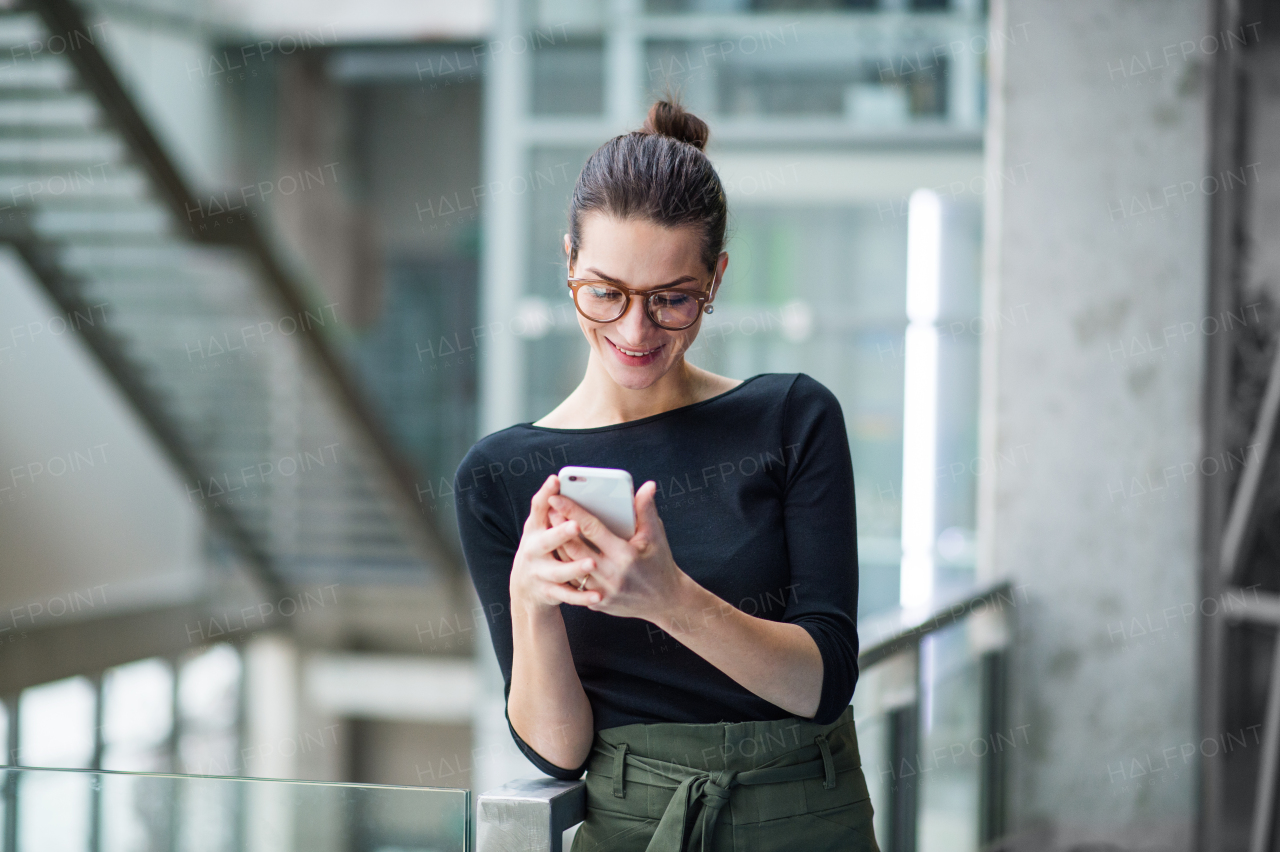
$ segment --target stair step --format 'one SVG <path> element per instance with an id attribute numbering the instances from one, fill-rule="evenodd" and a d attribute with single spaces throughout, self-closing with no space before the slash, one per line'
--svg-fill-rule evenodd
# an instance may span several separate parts
<path id="1" fill-rule="evenodd" d="M 44 237 L 59 241 L 70 238 L 89 237 L 115 238 L 120 235 L 141 235 L 168 236 L 173 233 L 172 220 L 166 211 L 155 207 L 130 210 L 80 210 L 36 208 L 33 224 L 33 228 Z"/>
<path id="2" fill-rule="evenodd" d="M 7 205 L 30 205 L 48 210 L 97 210 L 128 209 L 158 204 L 149 194 L 149 187 L 145 182 L 129 180 L 101 181 L 91 187 L 87 182 L 79 184 L 60 175 L 29 179 L 0 175 L 0 210 Z"/>
<path id="3" fill-rule="evenodd" d="M 102 163 L 88 169 L 56 170 L 13 168 L 16 163 L 0 164 L 0 203 L 33 203 L 44 206 L 130 203 L 150 199 L 150 182 L 141 172 L 129 167 L 116 166 L 109 168 Z"/>
<path id="4" fill-rule="evenodd" d="M 0 63 L 0 92 L 10 89 L 27 90 L 43 90 L 47 93 L 55 93 L 68 91 L 76 84 L 78 78 L 74 68 L 64 57 L 47 55 L 38 55 L 33 57 L 23 58 L 10 57 L 8 63 Z"/>
<path id="5" fill-rule="evenodd" d="M 48 36 L 48 31 L 43 22 L 36 13 L 23 10 L 5 9 L 0 14 L 0 44 L 7 54 L 11 45 L 25 45 L 35 41 L 43 42 Z"/>
<path id="6" fill-rule="evenodd" d="M 32 209 L 44 213 L 69 213 L 102 214 L 119 212 L 132 213 L 147 211 L 167 215 L 169 209 L 147 194 L 127 195 L 120 191 L 123 187 L 112 193 L 72 193 L 69 188 L 65 192 L 60 184 L 55 191 L 44 187 L 35 193 Z M 18 184 L 0 176 L 0 195 L 4 194 L 9 185 L 27 186 L 27 184 Z M 146 185 L 130 188 L 149 189 Z"/>
<path id="7" fill-rule="evenodd" d="M 103 118 L 103 111 L 87 94 L 77 92 L 62 97 L 52 96 L 47 92 L 42 92 L 42 98 L 0 96 L 0 128 L 23 127 L 90 127 L 99 124 Z M 11 95 L 0 89 L 0 94 Z"/>
<path id="8" fill-rule="evenodd" d="M 99 133 L 80 139 L 0 138 L 0 162 L 34 162 L 44 163 L 53 162 L 68 163 L 86 170 L 98 166 L 106 166 L 122 162 L 127 154 L 123 141 L 113 134 Z"/>
<path id="9" fill-rule="evenodd" d="M 61 247 L 60 261 L 64 266 L 88 277 L 102 276 L 109 281 L 111 277 L 148 272 L 180 272 L 184 278 L 192 278 L 204 282 L 216 281 L 228 305 L 235 304 L 254 310 L 258 309 L 259 292 L 251 286 L 241 266 L 220 261 L 219 250 L 198 250 L 183 242 L 169 241 L 162 244 L 150 246 L 122 245 L 106 245 L 84 242 L 71 243 Z"/>

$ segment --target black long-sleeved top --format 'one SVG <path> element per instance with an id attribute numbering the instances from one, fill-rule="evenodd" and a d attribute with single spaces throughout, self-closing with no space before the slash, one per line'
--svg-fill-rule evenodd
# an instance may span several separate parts
<path id="1" fill-rule="evenodd" d="M 513 654 L 509 599 L 509 574 L 533 496 L 549 475 L 568 464 L 629 470 L 637 487 L 649 479 L 657 482 L 656 503 L 676 564 L 697 583 L 749 615 L 801 625 L 811 634 L 823 658 L 823 681 L 816 723 L 834 722 L 851 700 L 858 673 L 856 619 L 858 577 L 852 464 L 842 411 L 832 392 L 806 374 L 760 374 L 716 397 L 638 420 L 597 428 L 559 429 L 520 424 L 484 437 L 464 457 L 453 480 L 459 529 L 466 561 L 485 613 L 508 696 Z M 565 604 L 560 605 L 577 673 L 592 707 L 595 730 L 638 722 L 710 723 L 786 719 L 792 714 L 752 693 L 652 623 Z M 550 763 L 519 737 L 507 718 L 511 733 L 523 753 L 544 773 L 563 780 L 580 778 L 587 763 L 570 771 Z"/>

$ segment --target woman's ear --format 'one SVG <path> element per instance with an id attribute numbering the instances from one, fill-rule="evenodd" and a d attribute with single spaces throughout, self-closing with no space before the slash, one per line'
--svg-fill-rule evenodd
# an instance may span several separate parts
<path id="1" fill-rule="evenodd" d="M 721 252 L 717 260 L 715 268 L 715 272 L 708 302 L 714 301 L 714 299 L 722 282 L 724 273 L 727 267 L 729 257 L 727 252 Z"/>
<path id="2" fill-rule="evenodd" d="M 570 235 L 566 233 L 563 239 L 563 245 L 569 274 L 572 275 L 572 260 Z"/>

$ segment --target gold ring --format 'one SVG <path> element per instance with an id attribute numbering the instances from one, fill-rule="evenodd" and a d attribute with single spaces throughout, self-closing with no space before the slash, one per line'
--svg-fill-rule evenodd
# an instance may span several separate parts
<path id="1" fill-rule="evenodd" d="M 579 590 L 583 590 L 585 586 L 586 577 L 584 577 L 580 579 L 578 586 Z"/>

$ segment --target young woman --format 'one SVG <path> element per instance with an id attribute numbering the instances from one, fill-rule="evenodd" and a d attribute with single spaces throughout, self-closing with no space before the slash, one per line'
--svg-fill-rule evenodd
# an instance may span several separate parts
<path id="1" fill-rule="evenodd" d="M 741 382 L 702 370 L 684 359 L 713 303 L 725 269 L 726 201 L 721 183 L 704 152 L 708 126 L 673 103 L 656 102 L 642 129 L 610 140 L 590 157 L 574 188 L 565 243 L 569 287 L 591 355 L 582 383 L 546 417 L 489 435 L 470 449 L 455 479 L 461 541 L 505 681 L 508 725 L 519 748 L 542 771 L 561 780 L 586 776 L 588 811 L 572 852 L 743 850 L 877 850 L 850 705 L 857 676 L 857 566 L 852 466 L 841 408 L 829 390 L 804 374 L 761 374 Z M 624 541 L 560 491 L 554 471 L 565 465 L 623 468 L 642 484 L 635 493 L 636 534 Z"/>

